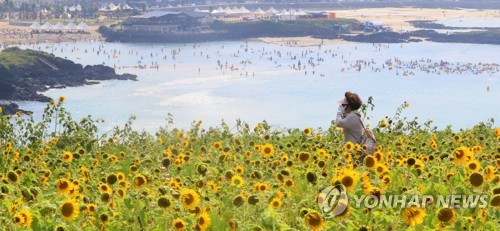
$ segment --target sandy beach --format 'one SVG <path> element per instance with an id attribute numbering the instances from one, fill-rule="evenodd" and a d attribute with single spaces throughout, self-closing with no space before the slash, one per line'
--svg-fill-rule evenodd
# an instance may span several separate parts
<path id="1" fill-rule="evenodd" d="M 488 10 L 466 9 L 438 9 L 416 8 L 368 8 L 366 9 L 340 10 L 329 11 L 331 12 L 335 12 L 337 18 L 352 18 L 361 21 L 380 21 L 393 28 L 393 30 L 397 32 L 404 31 L 412 31 L 418 29 L 411 25 L 408 21 L 419 20 L 440 20 L 458 18 L 500 18 L 500 10 Z M 315 46 L 323 44 L 332 44 L 347 43 L 349 42 L 337 39 L 333 40 L 327 39 L 317 39 L 309 37 L 267 38 L 256 39 L 262 42 L 296 47 Z"/>
<path id="2" fill-rule="evenodd" d="M 42 43 L 65 42 L 75 41 L 96 40 L 104 40 L 101 36 L 97 31 L 99 25 L 89 25 L 90 29 L 88 30 L 89 34 L 77 33 L 79 34 L 74 33 L 52 34 L 45 33 L 35 34 L 31 34 L 31 29 L 26 26 L 17 26 L 9 25 L 9 21 L 0 21 L 0 45 L 16 45 L 30 43 Z"/>
<path id="3" fill-rule="evenodd" d="M 380 21 L 393 28 L 394 31 L 410 31 L 416 29 L 407 21 L 420 20 L 438 20 L 458 18 L 496 18 L 500 17 L 500 10 L 488 10 L 466 9 L 438 9 L 416 8 L 372 8 L 367 9 L 341 10 L 329 11 L 336 13 L 336 17 L 341 18 L 352 18 L 361 21 Z"/>

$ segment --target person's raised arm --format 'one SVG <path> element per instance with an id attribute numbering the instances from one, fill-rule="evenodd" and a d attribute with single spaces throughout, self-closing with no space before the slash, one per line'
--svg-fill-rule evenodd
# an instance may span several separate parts
<path id="1" fill-rule="evenodd" d="M 345 117 L 345 107 L 341 105 L 342 106 L 339 106 L 335 123 L 336 125 L 336 126 L 344 128 L 345 127 L 347 123 L 347 119 L 343 117 Z"/>

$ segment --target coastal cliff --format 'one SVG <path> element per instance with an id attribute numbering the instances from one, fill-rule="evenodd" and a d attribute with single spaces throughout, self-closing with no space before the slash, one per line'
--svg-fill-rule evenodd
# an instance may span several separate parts
<path id="1" fill-rule="evenodd" d="M 31 50 L 23 50 L 16 47 L 3 50 L 0 54 L 0 101 L 29 101 L 50 102 L 50 98 L 39 93 L 52 88 L 61 88 L 95 84 L 103 80 L 136 80 L 137 76 L 129 74 L 118 75 L 111 67 L 100 65 L 89 65 L 84 67 L 69 60 L 56 57 L 49 53 Z M 11 112 L 20 111 L 15 104 L 4 104 L 0 103 L 0 106 L 14 109 L 3 112 Z"/>

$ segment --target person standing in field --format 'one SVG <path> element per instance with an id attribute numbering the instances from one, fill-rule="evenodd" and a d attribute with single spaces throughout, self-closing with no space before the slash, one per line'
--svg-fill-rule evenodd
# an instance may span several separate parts
<path id="1" fill-rule="evenodd" d="M 350 142 L 354 144 L 361 144 L 363 137 L 363 133 L 364 129 L 361 120 L 361 115 L 356 111 L 362 106 L 362 102 L 358 95 L 347 90 L 344 97 L 338 101 L 339 106 L 335 123 L 337 126 L 343 128 L 344 139 L 344 143 Z"/>

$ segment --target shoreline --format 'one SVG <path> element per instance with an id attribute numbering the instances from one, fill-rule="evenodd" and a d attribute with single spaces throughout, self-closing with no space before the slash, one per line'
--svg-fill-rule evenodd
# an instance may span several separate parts
<path id="1" fill-rule="evenodd" d="M 359 21 L 379 21 L 390 26 L 396 32 L 404 32 L 415 31 L 420 29 L 411 24 L 410 21 L 422 20 L 435 21 L 458 18 L 500 18 L 500 10 L 464 9 L 447 9 L 441 8 L 435 9 L 408 7 L 397 8 L 393 7 L 386 7 L 384 8 L 370 8 L 354 9 L 326 10 L 329 12 L 334 12 L 338 18 L 348 18 L 355 19 Z M 65 42 L 88 41 L 105 41 L 105 37 L 98 32 L 98 27 L 106 23 L 90 25 L 89 34 L 31 34 L 31 29 L 26 26 L 17 26 L 9 25 L 9 21 L 1 20 L 0 25 L 0 36 L 0 45 L 6 45 L 8 46 L 35 43 L 54 43 Z M 261 41 L 267 43 L 277 44 L 301 47 L 310 46 L 316 46 L 324 44 L 329 44 L 350 43 L 343 39 L 319 39 L 308 36 L 294 37 L 286 37 L 269 37 L 253 38 L 248 40 Z"/>

